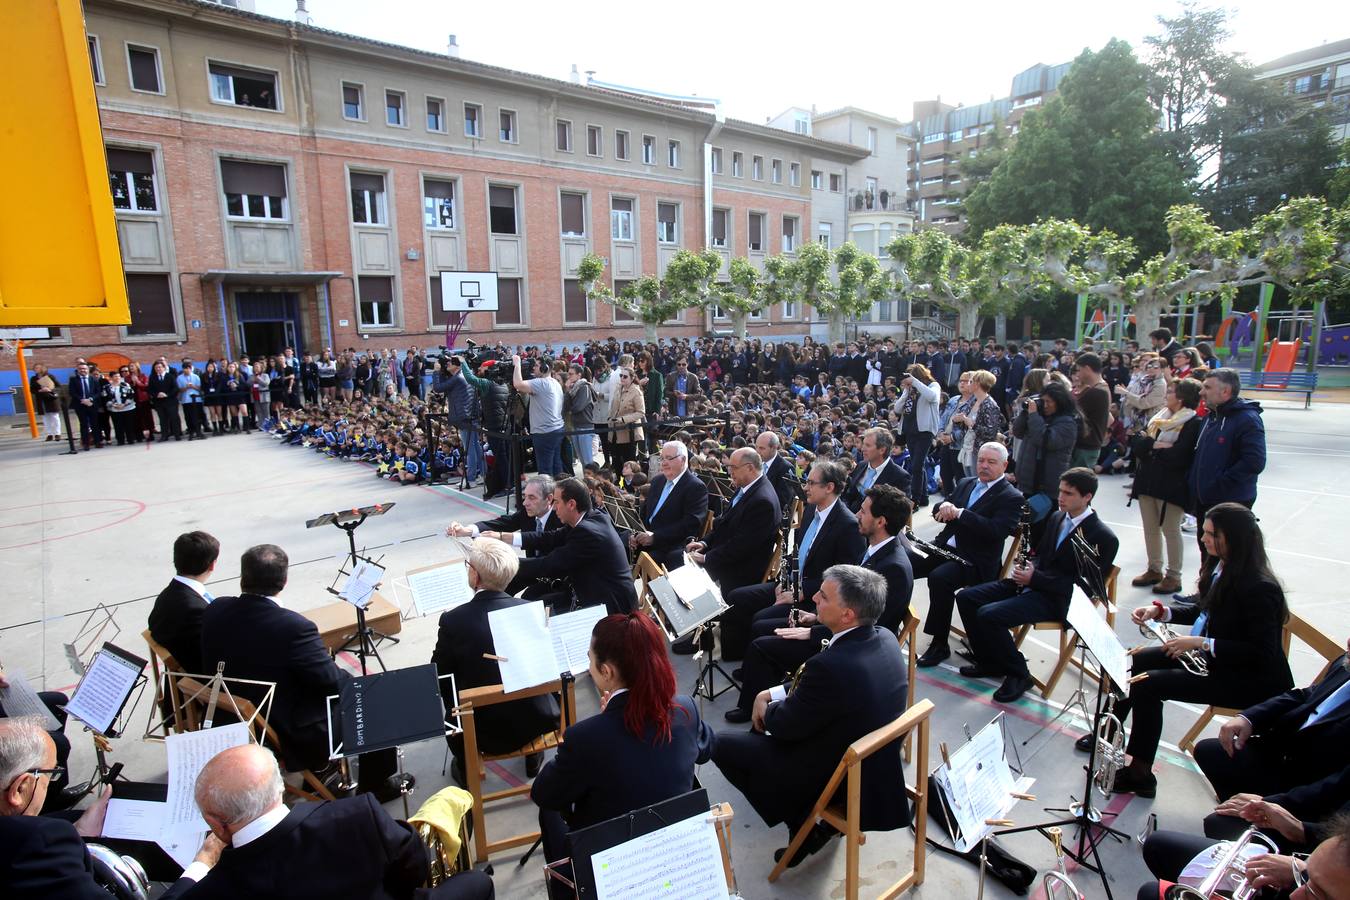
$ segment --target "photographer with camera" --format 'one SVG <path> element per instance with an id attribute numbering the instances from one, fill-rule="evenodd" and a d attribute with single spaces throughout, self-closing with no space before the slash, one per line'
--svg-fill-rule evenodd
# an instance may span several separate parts
<path id="1" fill-rule="evenodd" d="M 557 475 L 565 474 L 561 456 L 561 447 L 564 436 L 562 413 L 563 390 L 559 382 L 552 377 L 547 362 L 533 357 L 527 360 L 529 379 L 522 376 L 522 358 L 514 354 L 511 358 L 513 367 L 512 384 L 521 393 L 530 395 L 528 414 L 529 429 L 535 452 L 537 471 L 542 474 Z"/>
<path id="2" fill-rule="evenodd" d="M 465 449 L 466 481 L 470 486 L 482 475 L 485 468 L 479 426 L 479 404 L 476 392 L 472 391 L 463 373 L 464 365 L 461 357 L 443 357 L 438 360 L 433 390 L 446 396 L 448 419 L 449 423 L 456 428 Z"/>

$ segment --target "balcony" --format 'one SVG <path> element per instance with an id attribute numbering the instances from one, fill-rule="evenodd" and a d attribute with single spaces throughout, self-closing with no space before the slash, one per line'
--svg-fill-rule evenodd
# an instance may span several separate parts
<path id="1" fill-rule="evenodd" d="M 913 206 L 906 198 L 906 192 L 884 187 L 874 192 L 866 189 L 849 191 L 848 210 L 855 212 L 913 212 Z"/>

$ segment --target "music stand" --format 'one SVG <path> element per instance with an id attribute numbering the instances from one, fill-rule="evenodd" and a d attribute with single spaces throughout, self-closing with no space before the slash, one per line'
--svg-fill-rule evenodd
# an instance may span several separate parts
<path id="1" fill-rule="evenodd" d="M 693 693 L 697 697 L 714 700 L 731 689 L 738 689 L 739 685 L 714 657 L 716 619 L 729 608 L 724 602 L 705 570 L 691 561 L 686 561 L 685 566 L 650 581 L 648 585 L 656 601 L 663 629 L 671 642 L 693 633 L 693 641 L 699 646 L 694 658 L 700 663 Z M 687 580 L 689 575 L 681 573 L 684 569 L 698 573 L 700 582 L 706 582 L 706 589 L 699 592 L 688 591 L 680 592 L 672 582 L 672 573 L 677 581 Z M 728 683 L 720 689 L 716 689 L 715 676 L 719 672 Z"/>
<path id="2" fill-rule="evenodd" d="M 87 667 L 86 659 L 90 658 L 92 649 L 97 645 L 115 640 L 120 633 L 121 627 L 116 623 L 114 611 L 104 604 L 100 603 L 95 606 L 81 626 L 74 640 L 62 646 L 73 673 L 82 678 Z M 106 633 L 110 628 L 112 633 Z"/>
<path id="3" fill-rule="evenodd" d="M 354 535 L 357 528 L 370 517 L 383 515 L 396 504 L 385 503 L 324 514 L 305 522 L 308 529 L 330 524 L 346 532 L 349 542 L 349 551 L 347 564 L 353 572 L 362 560 L 378 565 L 377 561 L 360 556 L 357 551 Z M 386 668 L 377 650 L 377 642 L 385 640 L 398 644 L 398 638 L 374 630 L 367 623 L 364 609 L 361 605 L 353 604 L 356 608 L 357 630 L 351 641 L 340 650 L 356 650 L 363 675 L 367 672 L 367 657 L 374 656 L 382 670 Z M 338 578 L 351 572 L 340 566 Z M 333 585 L 328 592 L 340 595 Z"/>
<path id="4" fill-rule="evenodd" d="M 391 749 L 397 754 L 397 773 L 390 779 L 397 785 L 403 800 L 405 819 L 410 815 L 408 797 L 415 785 L 415 778 L 404 770 L 404 745 L 460 733 L 457 690 L 453 673 L 438 677 L 434 663 L 348 678 L 340 687 L 338 694 L 327 696 L 329 758 L 333 761 Z M 449 679 L 454 704 L 448 712 L 444 706 L 440 682 Z"/>
<path id="5" fill-rule="evenodd" d="M 111 750 L 111 741 L 125 735 L 125 716 L 129 714 L 128 701 L 134 693 L 137 699 L 129 704 L 133 710 L 147 682 L 144 670 L 149 662 L 107 642 L 103 646 L 91 659 L 65 709 L 69 716 L 80 721 L 93 737 L 96 759 L 96 774 L 82 788 L 81 798 L 101 784 L 109 784 L 119 778 L 123 763 L 108 765 L 106 756 Z"/>

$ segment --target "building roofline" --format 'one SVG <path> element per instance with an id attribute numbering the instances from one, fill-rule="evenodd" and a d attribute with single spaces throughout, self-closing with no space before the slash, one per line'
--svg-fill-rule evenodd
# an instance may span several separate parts
<path id="1" fill-rule="evenodd" d="M 1350 39 L 1326 43 L 1290 53 L 1265 63 L 1256 66 L 1257 71 L 1263 75 L 1270 74 L 1274 70 L 1310 63 L 1316 60 L 1341 55 L 1350 55 Z"/>
<path id="2" fill-rule="evenodd" d="M 899 119 L 851 105 L 847 105 L 838 108 L 814 115 L 812 120 L 828 119 L 850 114 L 855 114 L 865 116 L 899 126 L 903 124 Z"/>

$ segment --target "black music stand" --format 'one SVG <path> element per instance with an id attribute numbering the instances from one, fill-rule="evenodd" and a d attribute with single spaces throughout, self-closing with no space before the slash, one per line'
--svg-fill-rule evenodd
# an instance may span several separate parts
<path id="1" fill-rule="evenodd" d="M 306 522 L 306 528 L 312 528 L 330 524 L 346 532 L 349 542 L 349 553 L 347 565 L 354 569 L 361 560 L 377 564 L 376 560 L 370 560 L 358 554 L 354 536 L 356 530 L 369 517 L 383 515 L 396 504 L 385 503 L 320 515 Z M 379 641 L 399 642 L 398 638 L 374 630 L 367 624 L 364 606 L 353 604 L 356 608 L 357 630 L 351 641 L 340 650 L 356 650 L 362 674 L 367 673 L 367 658 L 373 655 L 382 670 L 386 668 L 376 646 Z M 340 594 L 334 586 L 328 587 L 329 593 Z M 339 576 L 349 573 L 340 566 Z"/>
<path id="2" fill-rule="evenodd" d="M 108 764 L 107 753 L 111 751 L 111 741 L 125 735 L 129 699 L 135 694 L 137 699 L 129 703 L 134 708 L 148 681 L 143 670 L 149 662 L 106 641 L 90 662 L 65 709 L 70 716 L 80 722 L 92 735 L 95 747 L 96 771 L 89 781 L 76 786 L 80 799 L 97 788 L 101 784 L 111 784 L 121 778 L 122 763 Z M 128 687 L 117 698 L 106 726 L 101 721 L 91 723 L 80 715 L 80 695 L 87 682 L 97 678 L 99 662 L 136 671 L 136 676 Z"/>
<path id="3" fill-rule="evenodd" d="M 721 665 L 714 657 L 717 618 L 729 608 L 713 591 L 709 590 L 693 598 L 684 598 L 677 594 L 667 575 L 651 580 L 648 585 L 661 615 L 663 629 L 671 641 L 693 634 L 693 639 L 698 645 L 696 656 L 700 663 L 693 692 L 695 696 L 710 700 L 714 700 L 732 689 L 739 689 L 740 685 Z M 720 673 L 727 682 L 721 689 L 716 689 L 715 676 Z"/>

